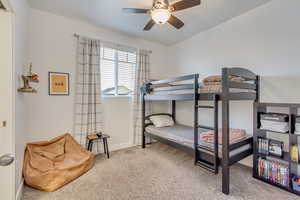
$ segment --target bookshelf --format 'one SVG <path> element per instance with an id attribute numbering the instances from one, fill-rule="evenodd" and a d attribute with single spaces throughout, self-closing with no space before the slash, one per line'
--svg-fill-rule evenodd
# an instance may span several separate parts
<path id="1" fill-rule="evenodd" d="M 292 176 L 295 175 L 300 176 L 298 168 L 300 167 L 300 164 L 295 162 L 291 160 L 290 152 L 283 152 L 283 156 L 282 158 L 265 154 L 259 153 L 259 149 L 258 142 L 259 138 L 269 139 L 267 134 L 278 134 L 282 137 L 287 137 L 288 145 L 288 151 L 290 151 L 292 145 L 297 144 L 300 139 L 300 135 L 294 135 L 295 129 L 295 122 L 298 115 L 298 109 L 300 109 L 300 104 L 273 103 L 255 103 L 254 107 L 253 118 L 254 123 L 253 124 L 253 177 L 259 180 L 263 181 L 272 185 L 300 196 L 300 192 L 293 190 L 292 183 Z M 260 114 L 264 113 L 268 113 L 268 108 L 283 108 L 287 110 L 289 117 L 289 132 L 287 133 L 273 131 L 265 130 L 260 129 Z M 276 162 L 283 163 L 283 165 L 287 166 L 289 171 L 289 183 L 285 186 L 278 183 L 274 182 L 259 175 L 259 159 L 263 159 L 270 160 Z"/>

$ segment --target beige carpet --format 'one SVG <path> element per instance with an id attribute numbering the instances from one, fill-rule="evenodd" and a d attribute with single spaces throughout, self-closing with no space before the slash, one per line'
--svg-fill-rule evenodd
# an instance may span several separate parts
<path id="1" fill-rule="evenodd" d="M 48 193 L 35 190 L 25 186 L 24 196 L 23 200 L 215 200 L 221 200 L 225 199 L 234 200 L 247 199 L 256 200 L 288 200 L 299 199 L 299 197 L 276 188 L 252 178 L 250 169 L 237 164 L 231 168 L 231 194 L 228 196 L 221 194 L 221 178 L 220 174 L 216 176 L 198 167 L 193 165 L 193 158 L 183 152 L 170 147 L 156 143 L 144 149 L 136 147 L 111 153 L 111 159 L 107 160 L 104 156 L 98 156 L 95 167 L 90 171 L 76 180 L 57 191 L 52 193 Z"/>

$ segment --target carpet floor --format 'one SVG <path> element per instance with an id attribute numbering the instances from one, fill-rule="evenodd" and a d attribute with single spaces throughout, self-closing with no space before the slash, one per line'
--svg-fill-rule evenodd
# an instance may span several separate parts
<path id="1" fill-rule="evenodd" d="M 214 175 L 198 167 L 193 165 L 193 157 L 181 151 L 162 144 L 157 143 L 149 146 L 144 150 L 139 147 L 135 147 L 114 152 L 111 153 L 111 159 L 106 159 L 104 155 L 97 156 L 95 166 L 90 171 L 64 187 L 55 192 L 49 193 L 36 190 L 26 186 L 24 190 L 23 200 L 257 200 L 293 200 L 299 199 L 299 197 L 259 181 L 252 178 L 251 173 L 251 169 L 238 164 L 231 167 L 231 193 L 227 196 L 221 193 L 221 174 Z"/>

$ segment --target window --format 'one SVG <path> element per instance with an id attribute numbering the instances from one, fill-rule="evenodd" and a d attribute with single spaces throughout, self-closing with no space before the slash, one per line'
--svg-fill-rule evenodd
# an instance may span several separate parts
<path id="1" fill-rule="evenodd" d="M 134 74 L 136 66 L 136 53 L 129 52 L 127 51 L 123 51 L 111 48 L 103 47 L 101 50 L 101 78 L 102 94 L 108 96 L 113 96 L 130 95 L 133 91 L 134 84 L 133 82 L 134 78 Z"/>

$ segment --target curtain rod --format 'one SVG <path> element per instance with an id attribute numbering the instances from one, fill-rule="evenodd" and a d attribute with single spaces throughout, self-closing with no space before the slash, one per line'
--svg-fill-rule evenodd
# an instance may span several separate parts
<path id="1" fill-rule="evenodd" d="M 121 47 L 132 49 L 139 50 L 139 48 L 131 47 L 124 45 L 115 44 L 116 46 Z M 82 35 L 80 35 L 76 33 L 74 33 L 74 37 L 78 38 Z M 147 50 L 141 49 L 145 51 L 146 51 L 151 54 L 152 52 L 152 50 Z M 115 43 L 109 42 L 104 41 L 100 40 L 105 43 L 113 44 Z M 94 38 L 92 39 L 96 39 L 98 38 Z M 82 36 L 85 37 L 87 36 Z M 88 36 L 87 38 L 89 38 Z"/>

